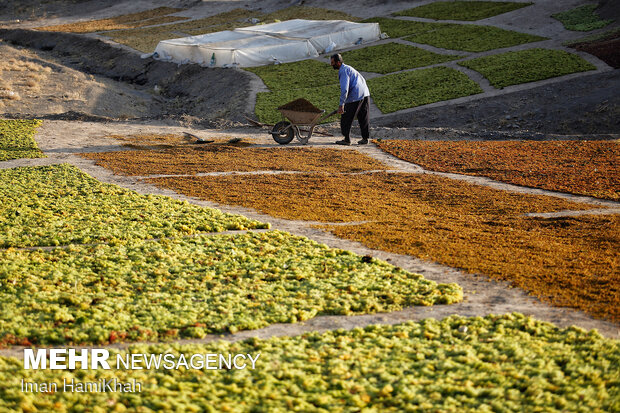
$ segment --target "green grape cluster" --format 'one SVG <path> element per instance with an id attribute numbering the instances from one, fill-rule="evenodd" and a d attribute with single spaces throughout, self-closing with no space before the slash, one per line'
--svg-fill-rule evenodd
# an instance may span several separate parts
<path id="1" fill-rule="evenodd" d="M 24 158 L 38 158 L 45 157 L 38 147 L 34 139 L 36 128 L 42 124 L 41 120 L 0 120 L 0 161 Z"/>
<path id="2" fill-rule="evenodd" d="M 167 352 L 188 357 L 196 353 L 245 354 L 260 355 L 254 369 L 210 370 L 190 369 L 98 370 L 53 371 L 49 370 L 23 370 L 23 361 L 12 358 L 0 358 L 0 411 L 134 411 L 239 412 L 262 411 L 278 412 L 297 411 L 330 412 L 521 412 L 525 411 L 572 412 L 618 411 L 620 407 L 620 391 L 618 371 L 620 349 L 618 341 L 603 338 L 598 333 L 573 327 L 564 329 L 518 314 L 467 318 L 452 316 L 439 321 L 430 319 L 390 326 L 374 326 L 291 337 L 277 337 L 265 340 L 251 339 L 241 342 L 217 342 L 201 345 L 136 345 L 128 352 L 142 354 L 161 354 Z M 20 380 L 58 382 L 63 380 L 94 381 L 102 378 L 127 381 L 135 379 L 144 385 L 141 393 L 57 393 L 43 395 L 20 392 Z"/>
<path id="3" fill-rule="evenodd" d="M 48 166 L 13 168 L 0 171 L 0 216 L 4 218 L 0 222 L 0 247 L 48 246 L 105 242 L 116 242 L 134 238 L 143 239 L 188 235 L 204 232 L 220 232 L 226 230 L 238 230 L 262 228 L 269 228 L 269 225 L 238 215 L 229 214 L 213 209 L 201 207 L 163 196 L 142 195 L 115 185 L 101 183 L 70 164 Z"/>
<path id="4" fill-rule="evenodd" d="M 147 241 L 137 240 L 118 245 L 76 246 L 45 251 L 6 250 L 0 253 L 0 301 L 4 310 L 0 313 L 0 341 L 10 344 L 25 341 L 43 344 L 66 343 L 104 343 L 122 340 L 168 339 L 182 337 L 203 337 L 207 334 L 261 328 L 270 324 L 303 321 L 322 314 L 346 315 L 393 311 L 414 305 L 448 304 L 462 300 L 462 289 L 454 284 L 439 284 L 375 259 L 369 259 L 282 232 L 271 232 L 236 235 L 203 236 Z"/>

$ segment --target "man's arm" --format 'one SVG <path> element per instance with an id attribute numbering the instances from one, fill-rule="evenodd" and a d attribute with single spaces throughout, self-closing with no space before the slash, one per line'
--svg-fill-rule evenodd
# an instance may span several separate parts
<path id="1" fill-rule="evenodd" d="M 349 74 L 343 70 L 343 73 L 339 73 L 340 88 L 341 90 L 340 100 L 338 112 L 340 114 L 344 113 L 344 104 L 347 98 L 348 94 L 350 79 Z"/>

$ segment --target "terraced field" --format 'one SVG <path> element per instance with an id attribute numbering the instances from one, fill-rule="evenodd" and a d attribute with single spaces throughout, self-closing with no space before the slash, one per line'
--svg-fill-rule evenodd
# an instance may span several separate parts
<path id="1" fill-rule="evenodd" d="M 373 79 L 372 92 L 374 103 L 384 113 L 481 93 L 482 89 L 466 76 L 462 79 L 455 73 L 447 80 L 434 70 L 420 71 L 411 79 L 388 75 L 400 71 L 407 71 L 448 62 L 472 54 L 542 41 L 545 37 L 484 25 L 413 21 L 409 17 L 422 17 L 440 20 L 472 21 L 515 11 L 532 3 L 496 2 L 475 2 L 438 2 L 394 13 L 390 17 L 380 16 L 363 20 L 379 23 L 381 30 L 400 42 L 367 47 L 344 52 L 345 61 L 360 70 L 389 76 Z M 266 23 L 296 18 L 359 21 L 356 17 L 337 11 L 303 6 L 296 6 L 268 13 L 257 10 L 236 9 L 207 17 L 174 23 L 176 9 L 162 8 L 101 20 L 65 25 L 44 27 L 40 29 L 83 33 L 96 32 L 142 52 L 152 52 L 159 41 L 186 35 L 198 35 L 248 26 L 255 22 Z M 312 60 L 302 62 L 246 69 L 259 75 L 271 91 L 258 93 L 254 112 L 261 122 L 274 123 L 282 119 L 276 107 L 303 96 L 322 109 L 329 110 L 337 104 L 337 78 L 326 63 Z M 538 52 L 523 51 L 470 59 L 459 64 L 479 71 L 497 88 L 549 78 L 595 68 L 577 56 L 558 51 Z M 392 104 L 394 93 L 402 88 L 402 82 L 420 82 L 416 89 L 424 89 L 424 96 L 418 96 L 407 89 L 401 103 Z M 428 45 L 445 50 L 436 53 L 413 46 Z M 454 81 L 453 93 L 447 93 L 440 85 Z M 506 73 L 506 67 L 514 67 L 515 62 L 519 63 L 518 73 Z M 559 52 L 551 57 L 543 54 Z M 541 58 L 545 60 L 542 65 L 537 64 Z"/>
<path id="2" fill-rule="evenodd" d="M 394 13 L 393 16 L 403 16 L 427 18 L 437 20 L 451 20 L 474 21 L 491 17 L 519 9 L 531 5 L 532 3 L 513 2 L 479 1 L 453 1 L 449 2 L 443 1 L 437 1 L 435 2 Z"/>
<path id="3" fill-rule="evenodd" d="M 596 70 L 595 66 L 578 56 L 564 51 L 544 49 L 531 49 L 522 51 L 510 52 L 458 62 L 460 65 L 480 72 L 495 88 L 501 88 L 512 85 L 536 81 L 583 71 Z"/>
<path id="4" fill-rule="evenodd" d="M 151 10 L 113 17 L 108 19 L 94 20 L 83 22 L 57 25 L 41 27 L 37 30 L 48 31 L 54 31 L 74 33 L 87 33 L 112 30 L 135 28 L 172 22 L 182 20 L 186 20 L 189 18 L 169 15 L 181 11 L 183 9 L 167 7 L 160 7 Z"/>
<path id="5" fill-rule="evenodd" d="M 375 103 L 384 114 L 440 101 L 472 95 L 483 92 L 480 86 L 470 79 L 464 74 L 454 69 L 446 67 L 435 67 L 370 79 L 367 84 L 373 91 L 373 99 Z"/>
<path id="6" fill-rule="evenodd" d="M 446 55 L 430 52 L 416 47 L 392 42 L 390 43 L 367 47 L 343 53 L 343 59 L 350 65 L 363 72 L 371 72 L 384 74 L 396 72 L 402 70 L 428 66 L 453 60 L 461 56 L 458 55 Z M 377 60 L 377 56 L 383 57 Z"/>
<path id="7" fill-rule="evenodd" d="M 358 21 L 359 19 L 344 12 L 313 7 L 301 6 L 293 6 L 269 13 L 264 13 L 259 10 L 248 10 L 240 8 L 203 18 L 195 19 L 185 22 L 122 30 L 116 30 L 101 33 L 117 42 L 128 46 L 145 53 L 153 52 L 159 41 L 179 37 L 179 33 L 190 35 L 197 35 L 227 30 L 232 30 L 236 28 L 251 26 L 251 19 L 256 19 L 263 23 L 270 23 L 297 18 L 315 20 L 341 20 Z"/>
<path id="8" fill-rule="evenodd" d="M 425 412 L 620 411 L 620 343 L 596 332 L 566 325 L 596 326 L 615 338 L 620 314 L 619 276 L 620 216 L 611 209 L 619 199 L 617 141 L 489 142 L 378 141 L 362 147 L 278 147 L 264 137 L 239 138 L 222 134 L 200 145 L 166 126 L 129 122 L 76 131 L 42 128 L 51 160 L 31 161 L 44 156 L 35 143 L 38 120 L 0 120 L 0 412 L 209 411 Z M 538 30 L 507 30 L 501 16 L 540 6 L 524 2 L 450 1 L 385 13 L 373 18 L 392 39 L 342 52 L 346 61 L 367 74 L 374 107 L 385 114 L 500 89 L 606 67 L 550 45 Z M 164 7 L 105 19 L 43 27 L 39 30 L 100 34 L 142 52 L 152 52 L 158 41 L 293 18 L 361 20 L 341 11 L 299 6 L 268 12 L 245 8 L 199 18 L 175 16 L 183 10 Z M 135 354 L 191 359 L 195 354 L 259 355 L 253 367 L 208 369 L 181 365 L 177 368 L 28 370 L 17 354 L 25 347 L 101 346 L 124 357 Z M 321 59 L 249 69 L 271 90 L 257 95 L 255 112 L 261 122 L 274 123 L 282 118 L 274 108 L 302 96 L 321 109 L 335 109 L 339 95 L 337 73 Z M 24 383 L 97 382 L 101 380 L 139 381 L 142 392 L 24 392 Z M 569 28 L 588 31 L 605 23 L 586 8 L 553 15 Z M 106 129 L 123 147 L 123 151 L 74 154 L 73 148 L 92 144 Z M 519 185 L 518 191 L 491 188 L 488 180 L 466 181 L 480 176 Z M 527 194 L 530 187 L 567 193 L 559 197 Z M 578 202 L 568 193 L 597 197 L 596 204 Z M 555 325 L 512 311 L 517 305 Z M 226 211 L 243 212 L 252 218 L 200 206 L 214 203 Z M 145 193 L 175 193 L 186 202 L 159 195 L 141 195 Z M 277 227 L 313 238 L 270 229 L 269 215 Z M 455 180 L 435 171 L 466 175 Z"/>

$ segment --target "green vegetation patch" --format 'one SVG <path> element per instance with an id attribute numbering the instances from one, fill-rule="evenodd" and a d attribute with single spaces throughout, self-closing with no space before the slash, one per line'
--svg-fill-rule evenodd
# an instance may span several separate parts
<path id="1" fill-rule="evenodd" d="M 561 22 L 566 29 L 574 31 L 582 31 L 586 32 L 604 27 L 614 21 L 612 20 L 602 20 L 600 16 L 596 13 L 597 4 L 592 4 L 590 5 L 586 5 L 570 10 L 552 15 L 552 17 Z"/>
<path id="2" fill-rule="evenodd" d="M 261 24 L 300 18 L 314 20 L 343 20 L 356 21 L 360 19 L 343 12 L 313 7 L 299 6 L 295 6 L 265 14 L 259 11 L 239 8 L 212 16 L 181 23 L 134 29 L 111 31 L 103 34 L 109 36 L 115 41 L 129 46 L 137 50 L 145 52 L 152 52 L 161 40 L 176 38 L 193 35 L 198 35 L 244 27 L 251 26 L 250 19 L 256 18 L 260 20 Z"/>
<path id="3" fill-rule="evenodd" d="M 262 92 L 257 94 L 255 112 L 259 120 L 266 123 L 276 123 L 284 118 L 276 108 L 299 98 L 305 98 L 319 108 L 328 111 L 338 108 L 340 92 L 338 81 L 338 73 L 328 64 L 309 59 L 303 61 L 244 69 L 259 75 L 271 92 Z M 327 123 L 335 118 L 325 119 Z"/>
<path id="4" fill-rule="evenodd" d="M 64 24 L 42 27 L 37 30 L 79 33 L 88 33 L 109 30 L 133 28 L 145 26 L 172 22 L 180 20 L 186 20 L 190 18 L 185 17 L 169 16 L 169 14 L 176 13 L 184 9 L 165 7 L 160 7 L 155 9 L 98 20 L 83 21 L 74 23 Z"/>
<path id="5" fill-rule="evenodd" d="M 42 121 L 38 120 L 0 120 L 0 161 L 24 158 L 38 158 L 45 157 L 38 147 L 34 139 L 37 127 L 41 125 Z"/>
<path id="6" fill-rule="evenodd" d="M 244 9 L 239 8 L 212 16 L 180 23 L 156 26 L 104 32 L 103 35 L 107 36 L 119 43 L 124 44 L 137 50 L 148 53 L 153 52 L 158 43 L 163 40 L 198 34 L 203 34 L 226 30 L 230 30 L 239 27 L 251 26 L 249 19 L 261 14 L 258 12 L 254 12 Z"/>
<path id="7" fill-rule="evenodd" d="M 471 25 L 447 24 L 437 30 L 430 30 L 412 35 L 404 38 L 406 40 L 417 43 L 428 44 L 437 47 L 454 50 L 459 50 L 471 52 L 481 52 L 495 49 L 515 46 L 520 44 L 540 41 L 547 39 L 540 36 L 527 34 L 501 29 L 496 27 Z"/>
<path id="8" fill-rule="evenodd" d="M 517 314 L 468 318 L 452 316 L 439 321 L 429 319 L 390 326 L 374 326 L 291 337 L 277 337 L 265 340 L 251 339 L 241 342 L 216 342 L 203 345 L 135 345 L 127 352 L 120 353 L 124 360 L 127 353 L 154 355 L 171 352 L 173 362 L 180 360 L 181 353 L 188 361 L 194 354 L 249 354 L 254 358 L 260 354 L 253 370 L 249 359 L 245 369 L 220 370 L 174 369 L 116 370 L 114 362 L 111 370 L 82 370 L 66 371 L 23 369 L 23 361 L 15 358 L 0 358 L 0 409 L 26 411 L 65 411 L 96 410 L 103 405 L 110 411 L 137 410 L 230 412 L 261 411 L 350 412 L 357 411 L 380 412 L 543 412 L 566 411 L 577 412 L 616 411 L 620 409 L 620 390 L 617 367 L 620 362 L 618 341 L 603 338 L 594 331 L 588 332 L 574 327 L 563 329 Z M 125 383 L 134 379 L 142 384 L 142 393 L 99 392 L 87 393 L 70 393 L 59 391 L 47 394 L 21 392 L 22 379 L 28 382 L 57 382 L 61 390 L 63 381 L 92 382 L 113 378 Z"/>
<path id="9" fill-rule="evenodd" d="M 284 21 L 294 19 L 319 20 L 346 20 L 356 22 L 360 20 L 359 18 L 345 12 L 337 10 L 306 6 L 292 6 L 282 9 L 273 11 L 273 12 L 259 16 L 261 23 L 271 23 L 279 21 Z"/>
<path id="10" fill-rule="evenodd" d="M 439 20 L 451 20 L 474 21 L 513 11 L 534 3 L 497 2 L 485 1 L 454 1 L 448 2 L 444 1 L 440 1 L 401 11 L 393 14 L 395 16 L 401 16 L 418 17 Z"/>
<path id="11" fill-rule="evenodd" d="M 610 40 L 620 37 L 620 27 L 616 27 L 596 34 L 591 34 L 580 38 L 567 41 L 563 42 L 563 45 L 572 47 L 579 44 L 584 44 L 601 41 Z"/>
<path id="12" fill-rule="evenodd" d="M 536 81 L 582 71 L 595 70 L 596 67 L 579 56 L 564 51 L 539 48 L 512 52 L 473 59 L 457 63 L 460 65 L 475 70 L 487 78 L 494 87 L 501 88 L 512 85 Z"/>
<path id="13" fill-rule="evenodd" d="M 402 70 L 426 66 L 453 60 L 461 57 L 457 55 L 447 55 L 434 53 L 417 47 L 392 42 L 390 43 L 358 49 L 343 53 L 343 58 L 346 63 L 351 65 L 358 70 L 385 74 Z"/>
<path id="14" fill-rule="evenodd" d="M 272 91 L 257 94 L 255 113 L 261 122 L 275 123 L 283 119 L 277 108 L 282 105 L 298 98 L 305 98 L 321 109 L 330 111 L 338 107 L 340 92 L 335 71 L 328 65 L 311 60 L 287 64 L 252 68 L 251 71 L 259 75 Z M 462 73 L 451 68 L 440 67 L 381 77 L 367 80 L 375 103 L 384 113 L 482 92 L 479 86 Z M 403 62 L 408 66 L 436 63 L 439 59 L 450 60 L 456 57 L 440 55 L 409 46 L 392 43 L 361 49 L 345 53 L 345 61 L 360 70 L 377 71 L 385 72 L 400 69 Z M 395 58 L 379 58 L 384 52 Z M 398 58 L 410 52 L 409 60 Z M 302 87 L 305 83 L 316 87 Z M 369 57 L 364 67 L 365 56 Z"/>
<path id="15" fill-rule="evenodd" d="M 257 94 L 255 109 L 255 113 L 261 122 L 270 123 L 275 123 L 282 120 L 283 118 L 277 107 L 299 98 L 304 98 L 311 102 L 315 106 L 328 112 L 337 109 L 339 104 L 340 88 L 338 84 L 300 89 L 284 89 L 271 92 L 262 92 Z M 327 122 L 334 121 L 335 117 L 330 117 L 324 121 Z M 334 70 L 332 75 L 337 75 Z"/>
<path id="16" fill-rule="evenodd" d="M 305 61 L 243 69 L 259 75 L 265 84 L 270 88 L 272 92 L 262 92 L 257 94 L 255 112 L 259 120 L 266 123 L 275 123 L 283 119 L 282 115 L 276 108 L 280 106 L 299 98 L 305 98 L 319 108 L 328 111 L 338 108 L 340 92 L 338 81 L 338 73 L 332 69 L 330 65 L 314 60 L 303 60 Z M 327 123 L 335 118 L 325 119 Z"/>
<path id="17" fill-rule="evenodd" d="M 234 229 L 264 228 L 269 226 L 237 215 L 226 214 L 214 209 L 200 207 L 162 196 L 144 195 L 109 184 L 103 184 L 68 164 L 50 166 L 14 168 L 0 171 L 0 218 L 0 247 L 20 246 L 44 246 L 113 241 L 135 238 L 146 239 Z"/>
<path id="18" fill-rule="evenodd" d="M 0 253 L 0 343 L 30 342 L 40 344 L 65 343 L 103 343 L 126 339 L 131 340 L 184 337 L 201 337 L 209 333 L 261 328 L 273 323 L 306 320 L 320 314 L 344 315 L 393 311 L 414 305 L 450 304 L 462 300 L 462 289 L 455 284 L 438 284 L 378 260 L 327 247 L 304 238 L 276 231 L 238 235 L 199 236 L 153 241 L 131 241 L 124 245 L 75 246 L 48 251 L 8 250 Z"/>
<path id="19" fill-rule="evenodd" d="M 405 36 L 427 31 L 437 30 L 447 23 L 437 23 L 421 22 L 404 20 L 381 17 L 374 17 L 364 20 L 364 22 L 372 22 L 379 23 L 381 31 L 387 33 L 392 38 L 399 38 Z"/>
<path id="20" fill-rule="evenodd" d="M 543 37 L 506 30 L 490 26 L 482 26 L 467 24 L 435 23 L 410 21 L 385 18 L 373 18 L 366 21 L 373 22 L 378 22 L 382 31 L 387 33 L 390 37 L 395 38 L 406 36 L 404 40 L 419 43 L 426 44 L 445 49 L 473 52 L 480 52 L 500 48 L 515 46 L 520 44 L 545 40 Z"/>
<path id="21" fill-rule="evenodd" d="M 328 64 L 314 60 L 309 59 L 304 61 L 264 66 L 243 69 L 258 75 L 269 89 L 273 91 L 278 90 L 284 90 L 308 88 L 338 83 L 338 73 Z"/>
<path id="22" fill-rule="evenodd" d="M 442 67 L 423 69 L 370 79 L 368 83 L 374 102 L 383 113 L 387 113 L 431 103 L 475 94 L 483 92 L 480 86 L 462 73 L 451 68 Z"/>

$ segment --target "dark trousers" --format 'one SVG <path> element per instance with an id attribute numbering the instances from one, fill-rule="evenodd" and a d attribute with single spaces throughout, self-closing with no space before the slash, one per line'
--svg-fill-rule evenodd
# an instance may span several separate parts
<path id="1" fill-rule="evenodd" d="M 345 140 L 349 141 L 350 139 L 349 134 L 354 118 L 357 117 L 361 132 L 362 138 L 368 140 L 369 138 L 369 97 L 366 97 L 362 100 L 344 104 L 344 114 L 341 115 L 341 132 Z"/>

